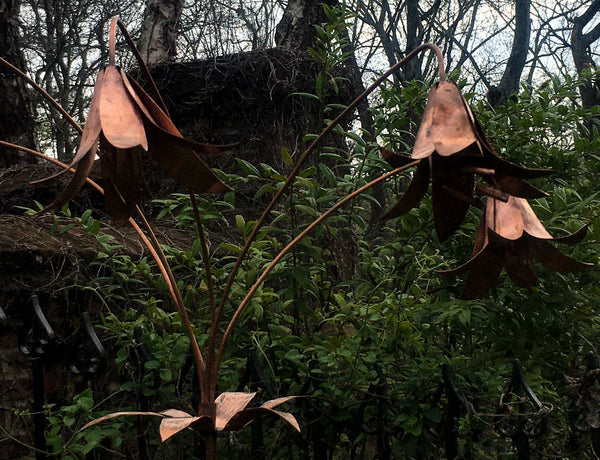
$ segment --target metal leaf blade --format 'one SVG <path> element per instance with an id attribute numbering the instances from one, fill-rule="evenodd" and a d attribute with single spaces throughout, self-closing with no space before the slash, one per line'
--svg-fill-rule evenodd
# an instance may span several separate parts
<path id="1" fill-rule="evenodd" d="M 404 194 L 396 204 L 381 217 L 381 219 L 388 219 L 397 217 L 405 214 L 418 205 L 427 191 L 430 178 L 430 173 L 429 162 L 426 158 L 419 163 L 411 181 Z"/>
<path id="2" fill-rule="evenodd" d="M 79 192 L 81 188 L 85 183 L 94 163 L 97 147 L 94 145 L 91 150 L 86 153 L 78 163 L 74 173 L 66 187 L 52 202 L 40 212 L 44 212 L 59 209 L 66 203 L 73 199 Z"/>
<path id="3" fill-rule="evenodd" d="M 227 424 L 223 429 L 225 431 L 236 431 L 242 428 L 255 418 L 262 415 L 275 415 L 286 421 L 289 424 L 298 432 L 301 432 L 300 427 L 296 419 L 292 414 L 263 407 L 257 407 L 255 408 L 249 408 L 237 413 Z"/>
<path id="4" fill-rule="evenodd" d="M 159 434 L 163 442 L 183 430 L 202 419 L 210 419 L 206 416 L 193 416 L 182 411 L 174 409 L 171 409 L 160 412 L 164 417 L 160 424 L 159 430 Z"/>
<path id="5" fill-rule="evenodd" d="M 196 192 L 217 193 L 224 191 L 227 187 L 202 160 L 197 154 L 198 144 L 156 128 L 148 130 L 149 150 L 150 154 L 161 168 L 181 184 L 193 188 Z"/>
<path id="6" fill-rule="evenodd" d="M 226 392 L 219 395 L 215 400 L 216 406 L 216 412 L 215 429 L 218 431 L 223 430 L 228 423 L 234 416 L 245 408 L 257 393 L 231 392 Z"/>
<path id="7" fill-rule="evenodd" d="M 145 416 L 164 417 L 163 413 L 150 412 L 144 411 L 146 412 L 138 411 L 132 411 L 128 412 L 119 412 L 108 414 L 104 416 L 100 417 L 89 422 L 78 431 L 82 431 L 92 426 L 107 420 L 123 416 Z"/>

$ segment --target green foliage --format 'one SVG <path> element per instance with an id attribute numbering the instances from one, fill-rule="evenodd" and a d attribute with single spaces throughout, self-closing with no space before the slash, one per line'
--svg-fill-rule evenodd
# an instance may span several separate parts
<path id="1" fill-rule="evenodd" d="M 46 406 L 47 425 L 46 442 L 51 453 L 58 458 L 65 460 L 71 460 L 85 458 L 95 449 L 103 449 L 108 451 L 120 449 L 124 440 L 134 436 L 132 420 L 123 419 L 117 420 L 106 426 L 93 426 L 85 430 L 79 431 L 84 424 L 106 413 L 99 411 L 91 389 L 87 389 L 73 398 L 73 404 L 59 407 L 53 404 Z"/>
<path id="2" fill-rule="evenodd" d="M 513 450 L 490 429 L 499 396 L 508 384 L 512 359 L 519 358 L 526 367 L 529 384 L 542 401 L 555 408 L 548 444 L 561 453 L 568 423 L 564 410 L 570 392 L 562 379 L 582 373 L 582 356 L 600 340 L 598 268 L 571 276 L 539 269 L 540 285 L 529 292 L 516 287 L 503 275 L 490 294 L 477 301 L 460 301 L 461 281 L 442 279 L 436 271 L 458 265 L 470 257 L 481 211 L 470 211 L 460 230 L 442 246 L 434 236 L 430 198 L 400 218 L 387 222 L 373 221 L 370 209 L 382 199 L 369 192 L 317 228 L 286 256 L 258 290 L 234 329 L 219 377 L 218 390 L 236 389 L 250 347 L 257 351 L 269 380 L 279 395 L 310 394 L 316 398 L 299 402 L 294 409 L 305 430 L 297 445 L 272 422 L 265 423 L 265 445 L 271 458 L 305 458 L 307 444 L 317 435 L 335 458 L 349 458 L 352 453 L 368 458 L 377 437 L 362 428 L 380 421 L 394 429 L 390 447 L 404 458 L 440 458 L 443 449 L 431 434 L 443 420 L 443 408 L 434 399 L 441 377 L 440 364 L 449 363 L 456 373 L 458 386 L 468 395 L 473 410 L 458 421 L 463 447 L 476 458 Z M 585 110 L 576 105 L 578 81 L 552 79 L 535 88 L 525 88 L 505 106 L 492 111 L 483 99 L 470 101 L 492 144 L 505 159 L 528 166 L 552 168 L 557 174 L 535 183 L 549 195 L 532 203 L 535 211 L 552 234 L 560 237 L 591 221 L 589 235 L 583 243 L 563 250 L 579 260 L 597 262 L 600 228 L 598 180 L 600 141 L 596 124 L 598 109 Z M 173 313 L 165 283 L 148 257 L 133 260 L 102 239 L 105 246 L 92 266 L 100 273 L 93 287 L 106 304 L 103 336 L 113 344 L 115 360 L 124 377 L 121 391 L 142 392 L 157 410 L 174 407 L 187 409 L 190 401 L 177 395 L 176 381 L 190 345 L 178 313 Z M 344 152 L 324 147 L 317 162 L 300 173 L 269 221 L 259 232 L 233 284 L 219 329 L 223 330 L 236 307 L 281 248 L 340 199 L 389 168 L 379 156 L 377 145 L 366 142 L 361 132 L 336 128 L 349 148 Z M 256 225 L 256 219 L 235 209 L 235 192 L 228 192 L 222 200 L 202 199 L 198 202 L 204 224 L 212 235 L 210 261 L 218 299 L 236 258 Z M 110 437 L 113 449 L 131 433 L 131 425 L 118 419 L 75 435 L 72 428 L 88 421 L 95 407 L 90 390 L 79 395 L 72 406 L 50 407 L 49 444 L 57 454 L 84 455 L 100 443 L 100 437 Z M 429 88 L 412 82 L 401 89 L 391 85 L 382 88 L 378 108 L 373 111 L 377 142 L 408 155 Z M 208 344 L 209 306 L 200 242 L 198 237 L 189 248 L 163 247 L 179 285 L 201 348 Z M 319 41 L 310 54 L 324 66 L 313 96 L 322 103 L 324 117 L 337 108 L 326 104 L 327 95 L 338 87 L 332 70 L 345 58 L 345 40 L 340 34 L 349 18 L 340 10 L 328 8 L 331 23 L 318 28 Z M 259 183 L 254 199 L 270 198 L 281 188 L 286 176 L 269 165 L 237 160 L 242 173 L 225 175 L 229 184 Z M 147 377 L 140 383 L 127 369 L 132 330 L 142 325 L 153 360 L 146 363 Z M 158 218 L 170 218 L 183 229 L 194 227 L 193 207 L 187 195 L 177 195 L 153 203 L 161 209 Z M 249 434 L 241 433 L 221 440 L 220 453 L 225 457 L 250 452 Z M 389 205 L 405 190 L 413 172 L 406 172 L 383 186 L 382 197 Z M 86 212 L 78 225 L 97 236 L 99 224 Z M 284 148 L 280 155 L 287 166 L 295 161 Z M 227 232 L 212 231 L 228 224 Z M 150 380 L 159 375 L 159 387 Z"/>

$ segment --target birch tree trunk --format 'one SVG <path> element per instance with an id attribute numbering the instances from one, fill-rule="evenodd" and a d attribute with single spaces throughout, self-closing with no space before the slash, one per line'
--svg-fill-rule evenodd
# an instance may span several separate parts
<path id="1" fill-rule="evenodd" d="M 138 45 L 142 57 L 148 66 L 154 66 L 163 63 L 173 61 L 176 55 L 176 44 L 178 33 L 177 26 L 181 16 L 183 5 L 183 1 L 179 0 L 148 0 L 145 13 Z"/>

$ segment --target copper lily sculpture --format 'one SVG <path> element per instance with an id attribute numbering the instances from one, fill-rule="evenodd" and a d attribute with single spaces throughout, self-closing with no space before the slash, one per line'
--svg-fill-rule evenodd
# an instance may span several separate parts
<path id="1" fill-rule="evenodd" d="M 76 166 L 76 171 L 66 188 L 45 210 L 58 209 L 76 195 L 88 176 L 97 153 L 100 159 L 107 210 L 116 225 L 123 225 L 132 215 L 146 188 L 142 167 L 142 154 L 147 151 L 160 167 L 180 183 L 198 192 L 216 193 L 224 191 L 226 187 L 198 155 L 216 153 L 230 146 L 222 146 L 201 144 L 184 138 L 167 115 L 145 91 L 119 67 L 115 66 L 115 27 L 113 23 L 110 35 L 110 64 L 99 72 L 95 83 L 94 92 L 79 147 L 70 166 Z"/>
<path id="2" fill-rule="evenodd" d="M 439 272 L 444 275 L 455 275 L 468 270 L 467 280 L 461 296 L 465 299 L 476 299 L 482 297 L 497 280 L 503 267 L 504 267 L 509 277 L 517 286 L 529 289 L 539 283 L 533 265 L 534 260 L 540 262 L 544 267 L 562 273 L 574 272 L 590 268 L 593 264 L 578 261 L 563 254 L 551 245 L 550 241 L 575 245 L 585 237 L 587 230 L 587 225 L 571 235 L 555 238 L 546 230 L 533 211 L 527 200 L 509 195 L 507 203 L 489 196 L 478 232 L 474 249 L 474 255 L 468 262 L 454 269 Z"/>
<path id="3" fill-rule="evenodd" d="M 220 394 L 213 403 L 201 405 L 201 410 L 204 409 L 204 413 L 197 416 L 193 416 L 183 411 L 171 409 L 160 412 L 122 412 L 112 413 L 94 420 L 85 425 L 82 430 L 109 419 L 122 416 L 153 416 L 162 418 L 159 428 L 160 437 L 163 442 L 183 430 L 192 427 L 203 434 L 227 431 L 238 431 L 254 419 L 262 415 L 276 415 L 284 420 L 300 433 L 300 428 L 296 419 L 292 414 L 275 410 L 274 408 L 294 398 L 295 396 L 273 399 L 257 407 L 246 408 L 257 393 L 229 392 Z"/>
<path id="4" fill-rule="evenodd" d="M 198 414 L 193 416 L 177 409 L 169 409 L 162 412 L 121 412 L 110 414 L 90 422 L 86 427 L 117 416 L 132 415 L 158 416 L 162 418 L 159 430 L 161 439 L 165 440 L 185 429 L 192 428 L 202 433 L 206 442 L 206 458 L 215 459 L 217 432 L 239 430 L 256 417 L 268 414 L 279 416 L 296 430 L 301 431 L 293 414 L 273 409 L 295 397 L 274 398 L 257 407 L 246 408 L 256 393 L 224 392 L 216 396 L 217 367 L 213 341 L 205 360 L 201 352 L 178 287 L 160 245 L 142 212 L 136 209 L 145 186 L 141 165 L 143 152 L 147 151 L 160 167 L 180 183 L 188 187 L 202 248 L 211 314 L 211 341 L 216 336 L 218 322 L 215 317 L 214 290 L 207 245 L 194 192 L 216 193 L 225 190 L 226 186 L 200 158 L 197 153 L 213 154 L 231 146 L 219 146 L 196 143 L 183 137 L 164 110 L 132 79 L 121 69 L 115 65 L 115 37 L 117 24 L 123 30 L 129 44 L 130 38 L 117 18 L 113 18 L 109 34 L 110 64 L 98 73 L 87 121 L 83 129 L 80 145 L 71 166 L 77 166 L 74 175 L 66 188 L 45 210 L 56 209 L 76 195 L 88 176 L 96 155 L 100 157 L 105 197 L 109 213 L 115 224 L 120 225 L 129 222 L 136 227 L 131 215 L 136 211 L 145 226 L 149 237 L 139 233 L 154 257 L 172 296 L 189 338 L 195 366 L 200 384 L 201 401 L 196 408 Z"/>
<path id="5" fill-rule="evenodd" d="M 523 168 L 500 158 L 491 146 L 482 129 L 455 83 L 443 79 L 431 88 L 421 124 L 417 134 L 411 158 L 382 149 L 383 156 L 394 167 L 415 160 L 420 160 L 411 182 L 401 199 L 385 214 L 383 218 L 397 217 L 407 212 L 418 204 L 427 191 L 430 178 L 432 183 L 432 193 L 433 209 L 436 232 L 440 241 L 445 240 L 458 228 L 467 212 L 470 203 L 474 202 L 473 194 L 475 181 L 474 175 L 479 174 L 495 188 L 497 194 L 508 193 L 519 197 L 532 198 L 544 196 L 543 192 L 527 183 L 524 179 L 540 177 L 551 173 L 546 170 Z M 493 189 L 479 187 L 486 193 L 494 193 Z"/>
<path id="6" fill-rule="evenodd" d="M 80 145 L 72 164 L 77 167 L 68 187 L 45 209 L 55 209 L 74 197 L 87 179 L 96 155 L 100 155 L 107 205 L 111 216 L 118 225 L 128 221 L 136 228 L 137 224 L 131 216 L 135 210 L 146 227 L 146 233 L 138 232 L 153 256 L 169 290 L 189 339 L 200 388 L 200 403 L 195 407 L 196 415 L 173 409 L 160 412 L 120 412 L 107 415 L 91 422 L 87 426 L 122 415 L 145 415 L 161 417 L 160 436 L 164 440 L 187 428 L 195 428 L 204 435 L 206 459 L 217 459 L 217 432 L 240 429 L 257 416 L 271 414 L 278 416 L 299 432 L 299 425 L 293 415 L 275 410 L 279 405 L 291 400 L 294 396 L 273 399 L 257 407 L 247 408 L 255 393 L 223 392 L 217 396 L 218 373 L 226 352 L 227 341 L 237 320 L 270 272 L 297 243 L 333 213 L 371 187 L 417 165 L 412 182 L 400 200 L 384 217 L 399 216 L 416 206 L 426 192 L 431 178 L 435 226 L 439 239 L 444 240 L 459 226 L 470 205 L 481 203 L 473 197 L 476 174 L 484 178 L 492 187 L 479 187 L 488 197 L 486 210 L 478 234 L 473 259 L 445 275 L 469 271 L 464 297 L 475 298 L 482 296 L 496 280 L 503 266 L 517 285 L 528 288 L 538 282 L 533 267 L 533 260 L 537 260 L 547 267 L 562 272 L 581 270 L 591 265 L 567 257 L 552 247 L 548 241 L 575 243 L 585 236 L 585 228 L 567 237 L 553 239 L 538 220 L 526 199 L 545 195 L 524 180 L 544 176 L 548 171 L 524 168 L 501 159 L 493 149 L 455 84 L 445 80 L 442 54 L 438 47 L 430 43 L 419 46 L 387 71 L 324 128 L 322 132 L 300 156 L 294 168 L 260 216 L 230 272 L 217 305 L 208 243 L 205 237 L 195 192 L 219 192 L 227 188 L 197 154 L 218 152 L 225 147 L 200 144 L 184 139 L 163 109 L 115 64 L 115 31 L 118 24 L 135 54 L 135 47 L 118 18 L 113 18 L 109 38 L 110 64 L 99 73 Z M 424 49 L 431 49 L 436 53 L 441 81 L 432 87 L 411 158 L 382 151 L 395 169 L 351 192 L 310 224 L 273 257 L 237 306 L 218 342 L 222 315 L 235 296 L 230 295 L 238 270 L 276 202 L 293 183 L 303 162 L 329 132 L 388 77 Z M 201 248 L 210 317 L 210 328 L 205 360 L 187 313 L 187 309 L 167 260 L 150 226 L 136 206 L 145 187 L 141 166 L 142 155 L 147 151 L 167 173 L 188 187 Z M 140 67 L 145 68 L 138 52 Z"/>

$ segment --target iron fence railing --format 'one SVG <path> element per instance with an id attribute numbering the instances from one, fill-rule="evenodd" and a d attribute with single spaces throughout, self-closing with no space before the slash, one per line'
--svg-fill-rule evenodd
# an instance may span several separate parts
<path id="1" fill-rule="evenodd" d="M 342 405 L 315 395 L 326 394 L 323 378 L 316 361 L 311 361 L 306 379 L 301 383 L 299 395 L 307 397 L 296 399 L 296 413 L 303 426 L 302 435 L 294 434 L 288 438 L 307 459 L 326 460 L 331 458 L 337 446 L 325 437 L 323 433 L 334 431 L 339 439 L 343 435 L 350 441 L 350 458 L 376 458 L 382 460 L 404 457 L 397 450 L 398 442 L 407 436 L 401 422 L 403 403 L 390 394 L 389 380 L 378 363 L 373 365 L 374 378 L 361 400 L 355 402 L 352 418 L 334 418 Z M 530 387 L 520 361 L 515 359 L 512 372 L 495 405 L 487 408 L 487 428 L 496 438 L 505 440 L 507 450 L 520 460 L 541 458 L 531 443 L 538 443 L 551 434 L 553 407 L 540 400 Z M 423 401 L 440 414 L 438 420 L 429 424 L 422 436 L 448 459 L 473 458 L 473 446 L 485 433 L 467 434 L 458 427 L 466 417 L 478 417 L 478 410 L 473 403 L 474 397 L 462 391 L 452 368 L 447 364 L 441 364 L 439 383 L 432 394 L 423 394 Z M 600 364 L 597 356 L 591 352 L 585 356 L 585 370 L 581 376 L 570 379 L 571 396 L 565 409 L 569 432 L 555 457 L 600 458 Z M 45 315 L 37 295 L 30 298 L 18 338 L 19 350 L 30 359 L 32 388 L 32 411 L 35 455 L 37 460 L 48 458 L 45 436 L 47 425 L 44 407 L 46 401 L 44 377 L 48 354 L 56 347 L 57 335 Z M 80 376 L 88 385 L 107 368 L 108 354 L 95 332 L 89 313 L 83 312 L 78 329 L 63 346 L 70 371 Z M 148 369 L 146 363 L 155 359 L 146 345 L 141 327 L 136 327 L 133 332 L 127 362 L 129 370 L 128 378 L 134 381 L 138 411 L 149 411 L 151 405 L 144 391 L 144 386 L 157 390 L 162 382 L 157 368 Z M 236 391 L 242 391 L 246 388 L 258 393 L 258 398 L 273 399 L 278 396 L 276 388 L 266 375 L 256 350 L 250 349 Z M 196 372 L 190 372 L 194 362 L 190 356 L 183 364 L 176 385 L 178 397 L 188 398 L 194 408 L 199 402 L 199 388 Z M 259 418 L 251 423 L 250 458 L 262 458 L 266 455 L 264 419 Z M 145 460 L 153 458 L 148 437 L 147 421 L 140 417 L 136 422 L 138 459 Z M 203 438 L 198 434 L 193 437 L 193 458 L 203 458 Z M 364 437 L 370 437 L 372 446 L 368 454 L 357 446 Z M 0 308 L 0 333 L 9 325 L 4 311 Z M 421 458 L 430 458 L 431 454 L 423 453 Z"/>

